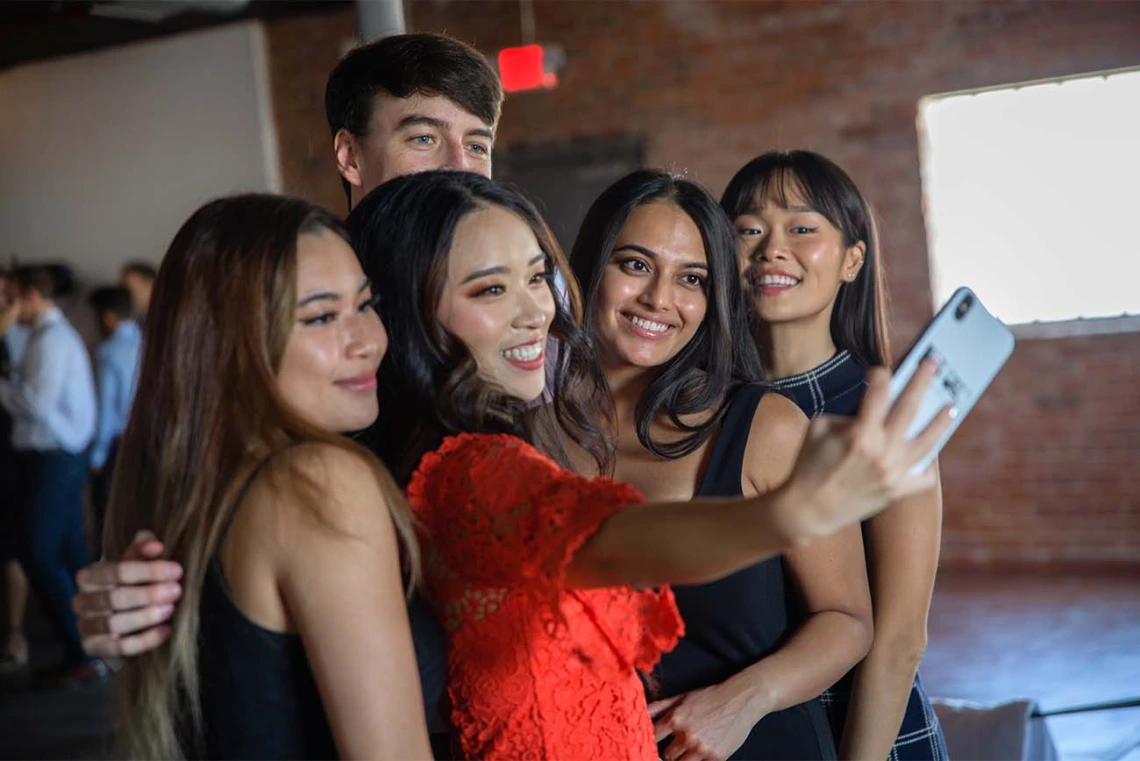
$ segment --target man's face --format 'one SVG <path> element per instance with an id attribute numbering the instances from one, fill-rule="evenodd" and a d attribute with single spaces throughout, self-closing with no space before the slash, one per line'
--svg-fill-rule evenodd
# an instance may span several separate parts
<path id="1" fill-rule="evenodd" d="M 486 123 L 445 97 L 415 95 L 408 98 L 397 98 L 382 94 L 376 96 L 368 135 L 357 138 L 343 129 L 336 137 L 334 144 L 339 172 L 353 187 L 353 204 L 378 185 L 398 176 L 439 169 L 450 169 L 473 172 L 490 178 L 495 125 Z"/>
<path id="2" fill-rule="evenodd" d="M 40 293 L 33 288 L 17 289 L 17 321 L 21 324 L 27 326 L 33 326 L 46 305 Z"/>
<path id="3" fill-rule="evenodd" d="M 148 309 L 153 282 L 145 276 L 133 271 L 128 270 L 121 273 L 120 284 L 130 292 L 133 313 L 137 316 L 144 316 Z"/>

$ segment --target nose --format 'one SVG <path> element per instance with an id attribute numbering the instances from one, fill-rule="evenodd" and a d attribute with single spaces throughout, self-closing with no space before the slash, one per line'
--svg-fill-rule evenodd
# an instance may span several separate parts
<path id="1" fill-rule="evenodd" d="M 356 315 L 349 319 L 349 324 L 347 334 L 346 353 L 350 358 L 371 360 L 382 356 L 387 346 L 387 336 L 384 326 L 374 314 L 366 313 Z"/>
<path id="2" fill-rule="evenodd" d="M 667 307 L 671 297 L 671 289 L 666 278 L 659 273 L 655 273 L 646 284 L 644 288 L 638 296 L 638 302 L 644 306 L 654 311 L 662 311 Z"/>
<path id="3" fill-rule="evenodd" d="M 553 302 L 548 290 L 538 293 L 528 289 L 519 289 L 518 308 L 513 324 L 514 327 L 522 329 L 539 329 L 545 326 L 552 316 L 553 308 Z"/>
<path id="4" fill-rule="evenodd" d="M 753 254 L 753 259 L 758 259 L 765 262 L 788 260 L 789 254 L 784 236 L 779 233 L 778 229 L 774 229 L 763 237 Z"/>
<path id="5" fill-rule="evenodd" d="M 446 164 L 444 168 L 455 170 L 469 171 L 470 158 L 463 146 L 462 140 L 448 140 L 446 146 Z"/>

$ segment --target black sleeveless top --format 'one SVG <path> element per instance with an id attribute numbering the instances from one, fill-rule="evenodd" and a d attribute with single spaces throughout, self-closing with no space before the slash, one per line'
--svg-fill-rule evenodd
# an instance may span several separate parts
<path id="1" fill-rule="evenodd" d="M 664 655 L 656 672 L 660 686 L 657 697 L 663 698 L 720 683 L 778 650 L 803 619 L 802 612 L 793 609 L 781 558 L 772 558 L 709 584 L 672 587 L 687 631 L 674 650 Z M 763 717 L 731 759 L 835 759 L 836 752 L 825 708 L 818 698 Z M 737 390 L 726 413 L 696 496 L 703 497 L 741 497 L 744 456 L 754 415 L 765 388 L 756 384 Z"/>
<path id="2" fill-rule="evenodd" d="M 200 697 L 203 716 L 203 734 L 193 756 L 210 759 L 331 759 L 338 755 L 300 635 L 265 630 L 248 619 L 232 600 L 220 563 L 214 558 L 207 573 L 200 605 L 199 660 Z M 427 717 L 434 716 L 446 682 L 446 652 L 442 629 L 425 605 L 415 598 L 408 609 Z M 261 466 L 247 480 L 246 489 Z"/>

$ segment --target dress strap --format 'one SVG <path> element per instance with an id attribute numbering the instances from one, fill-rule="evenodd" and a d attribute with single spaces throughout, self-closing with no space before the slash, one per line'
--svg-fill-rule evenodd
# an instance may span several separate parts
<path id="1" fill-rule="evenodd" d="M 220 549 L 231 526 L 235 519 L 246 496 L 254 481 L 273 458 L 304 442 L 294 442 L 269 454 L 256 464 L 246 477 L 223 524 L 216 548 Z M 216 552 L 210 563 L 212 568 L 224 578 Z"/>

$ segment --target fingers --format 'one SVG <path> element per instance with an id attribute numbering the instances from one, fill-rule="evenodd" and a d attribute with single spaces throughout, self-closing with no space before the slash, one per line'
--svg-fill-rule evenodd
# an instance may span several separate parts
<path id="1" fill-rule="evenodd" d="M 867 389 L 858 411 L 856 420 L 862 425 L 873 426 L 877 427 L 882 424 L 890 407 L 890 373 L 883 367 L 874 367 L 867 370 Z"/>
<path id="2" fill-rule="evenodd" d="M 908 470 L 928 456 L 958 415 L 957 407 L 948 406 L 943 408 L 919 434 L 907 444 L 905 459 Z"/>
<path id="3" fill-rule="evenodd" d="M 654 724 L 655 742 L 659 744 L 673 734 L 673 731 L 671 726 L 667 719 Z"/>
<path id="4" fill-rule="evenodd" d="M 173 582 L 142 586 L 122 586 L 105 589 L 90 589 L 78 593 L 73 599 L 73 608 L 78 615 L 108 614 L 174 602 L 180 598 L 182 591 L 181 585 Z"/>
<path id="5" fill-rule="evenodd" d="M 112 615 L 100 615 L 80 617 L 77 622 L 80 633 L 83 637 L 116 636 L 131 634 L 168 622 L 174 613 L 174 604 L 165 604 Z"/>
<path id="6" fill-rule="evenodd" d="M 151 531 L 144 530 L 136 533 L 131 544 L 123 555 L 123 560 L 142 560 L 159 558 L 164 550 L 164 546 Z"/>
<path id="7" fill-rule="evenodd" d="M 148 584 L 169 581 L 175 581 L 181 578 L 182 572 L 181 565 L 172 561 L 150 560 L 134 560 L 130 561 L 96 563 L 81 569 L 77 575 L 77 583 L 81 592 L 91 590 L 103 590 L 122 585 Z"/>
<path id="8" fill-rule="evenodd" d="M 88 655 L 101 658 L 120 657 L 130 657 L 156 649 L 170 638 L 172 631 L 170 626 L 161 626 L 146 630 L 135 635 L 119 638 L 106 635 L 83 639 L 82 644 L 84 650 Z"/>
<path id="9" fill-rule="evenodd" d="M 902 441 L 909 429 L 927 391 L 937 372 L 937 362 L 928 358 L 922 361 L 917 371 L 905 387 L 887 415 L 886 422 L 887 435 L 891 441 Z"/>

